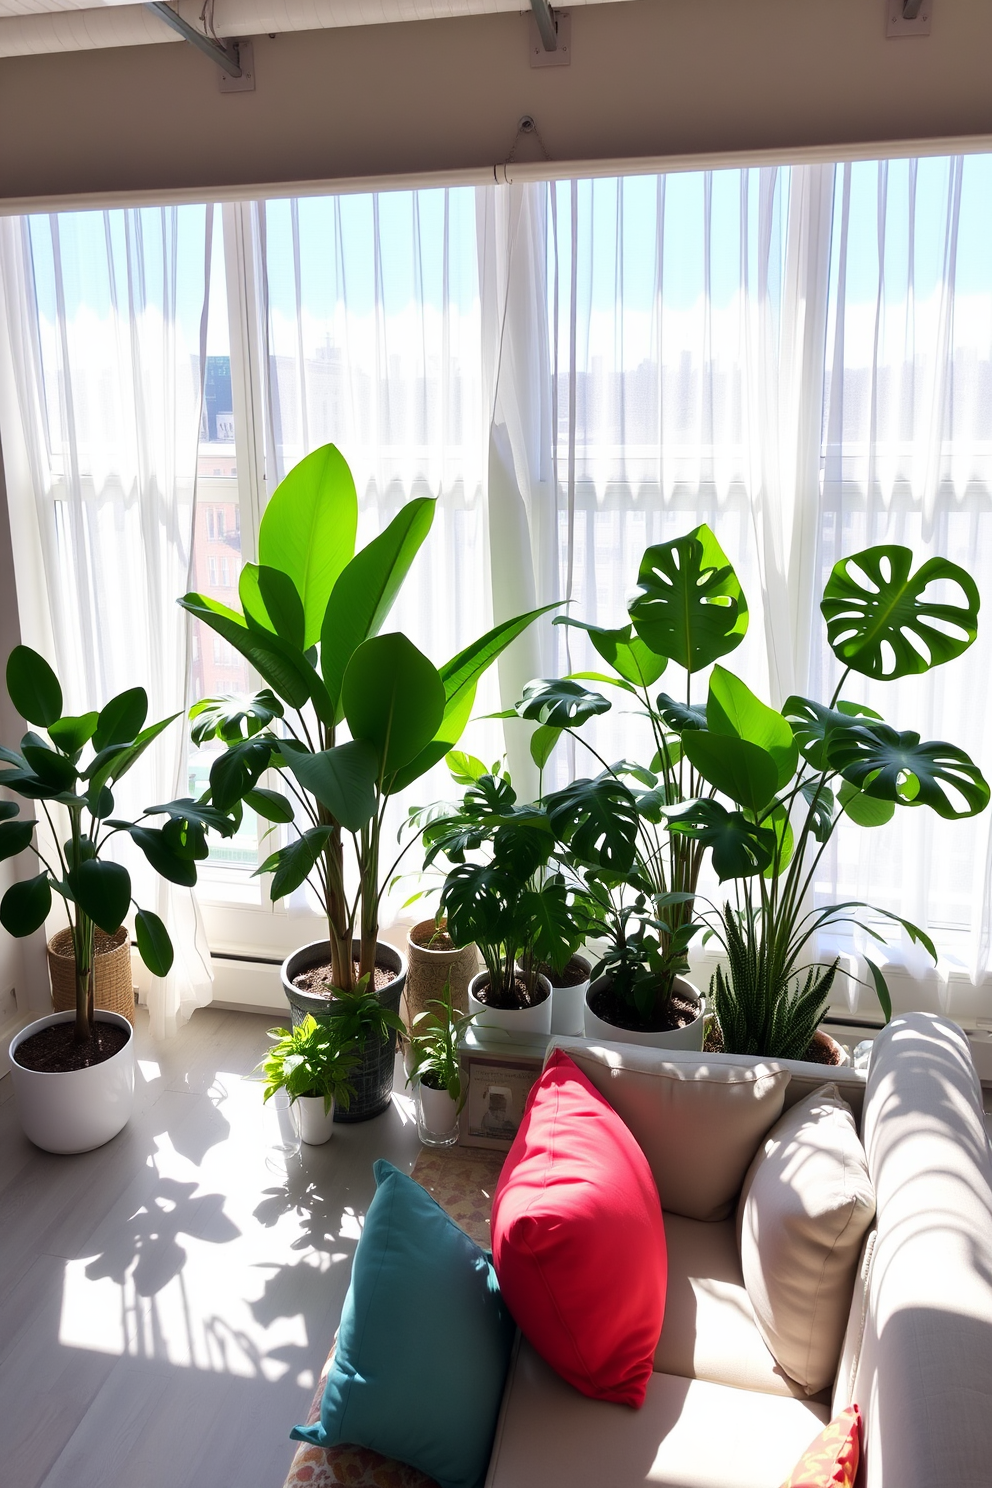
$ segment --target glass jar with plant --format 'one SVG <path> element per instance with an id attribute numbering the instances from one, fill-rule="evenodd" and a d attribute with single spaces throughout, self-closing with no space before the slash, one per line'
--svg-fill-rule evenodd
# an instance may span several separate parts
<path id="1" fill-rule="evenodd" d="M 42 871 L 12 883 L 0 902 L 0 923 L 15 938 L 31 935 L 45 924 L 56 894 L 66 903 L 75 976 L 74 1012 L 56 1012 L 21 1030 L 11 1047 L 14 1087 L 25 1132 L 37 1145 L 59 1152 L 83 1151 L 101 1145 L 123 1127 L 129 1115 L 133 1082 L 131 1018 L 96 1008 L 95 971 L 98 940 L 124 955 L 126 992 L 131 992 L 129 939 L 122 927 L 133 905 L 129 870 L 108 856 L 108 844 L 127 834 L 159 875 L 176 884 L 193 887 L 197 879 L 197 862 L 207 856 L 205 834 L 208 827 L 227 837 L 236 830 L 236 817 L 203 800 L 182 799 L 147 808 L 135 822 L 116 817 L 114 791 L 144 752 L 180 714 L 146 726 L 148 698 L 140 686 L 117 695 L 102 708 L 76 716 L 64 714 L 62 685 L 45 659 L 31 648 L 17 645 L 7 659 L 7 691 L 18 714 L 48 735 L 28 730 L 17 749 L 0 747 L 0 785 L 39 806 L 50 832 L 43 842 L 36 836 L 37 819 L 21 817 L 16 801 L 0 801 L 0 860 L 31 852 Z M 175 955 L 166 926 L 158 915 L 135 904 L 135 933 L 140 957 L 154 976 L 167 976 Z M 86 1080 L 63 1081 L 56 1095 L 50 1081 L 86 1070 Z"/>
<path id="2" fill-rule="evenodd" d="M 693 905 L 705 848 L 696 840 L 669 831 L 664 807 L 695 798 L 707 786 L 681 748 L 680 731 L 688 723 L 702 724 L 703 708 L 693 700 L 693 677 L 739 645 L 747 630 L 748 606 L 737 576 L 711 529 L 705 523 L 680 538 L 649 547 L 642 556 L 627 625 L 613 630 L 564 616 L 554 622 L 582 629 L 611 672 L 575 672 L 564 678 L 530 682 L 515 710 L 540 725 L 531 743 L 536 762 L 545 763 L 562 734 L 568 733 L 603 767 L 596 777 L 577 780 L 545 799 L 550 819 L 578 877 L 598 905 L 601 931 L 610 944 L 609 961 L 597 968 L 599 986 L 588 991 L 586 1031 L 603 1038 L 605 1025 L 656 1043 L 702 1045 L 704 1002 L 685 977 L 687 945 L 695 932 Z M 591 743 L 582 727 L 611 709 L 612 702 L 588 683 L 607 684 L 632 698 L 649 727 L 653 753 L 647 766 L 626 759 L 610 764 Z M 670 665 L 685 672 L 683 700 L 651 689 Z M 638 950 L 645 952 L 634 998 L 630 969 Z M 615 989 L 615 972 L 623 968 L 622 991 Z"/>
<path id="3" fill-rule="evenodd" d="M 458 1141 L 458 1118 L 465 1101 L 458 1053 L 463 1033 L 476 1017 L 475 1013 L 459 1013 L 453 1006 L 450 983 L 446 980 L 441 998 L 432 1000 L 424 1011 L 414 1018 L 411 1039 L 411 1059 L 408 1080 L 415 1088 L 417 1108 L 418 1132 L 421 1142 L 428 1146 L 447 1147 Z"/>
<path id="4" fill-rule="evenodd" d="M 838 960 L 817 961 L 812 943 L 819 932 L 846 924 L 858 927 L 882 944 L 885 936 L 866 917 L 897 924 L 935 960 L 937 951 L 926 932 L 897 913 L 855 901 L 821 906 L 811 902 L 816 871 L 842 819 L 866 828 L 882 827 L 900 810 L 928 807 L 945 820 L 965 819 L 986 809 L 991 791 L 979 767 L 957 746 L 893 728 L 869 707 L 840 696 L 852 671 L 879 681 L 919 675 L 960 655 L 976 639 L 979 595 L 970 573 L 940 557 L 931 558 L 913 573 L 910 549 L 884 544 L 840 560 L 831 572 L 821 603 L 829 643 L 843 670 L 828 705 L 792 695 L 779 713 L 762 703 L 736 676 L 718 666 L 712 673 L 704 718 L 682 723 L 682 750 L 710 794 L 665 811 L 670 829 L 710 849 L 717 876 L 736 885 L 735 900 L 699 912 L 728 957 L 711 982 L 717 1015 L 727 1051 L 803 1059 L 811 1050 L 837 972 Z M 884 973 L 872 959 L 864 957 L 885 1019 L 891 1017 L 891 999 Z"/>
<path id="5" fill-rule="evenodd" d="M 267 1102 L 279 1091 L 285 1091 L 298 1114 L 300 1140 L 311 1145 L 320 1145 L 329 1140 L 333 1131 L 334 1107 L 339 1104 L 346 1110 L 355 1091 L 351 1078 L 362 1057 L 361 1040 L 353 1024 L 345 1018 L 317 1020 L 308 1014 L 301 1023 L 290 1029 L 279 1028 L 270 1030 L 267 1036 L 275 1042 L 258 1068 L 265 1078 L 262 1102 Z M 382 1013 L 376 1003 L 375 1017 Z"/>
<path id="6" fill-rule="evenodd" d="M 434 499 L 416 498 L 405 505 L 385 530 L 357 553 L 354 549 L 358 509 L 354 481 L 345 459 L 332 444 L 307 455 L 282 481 L 268 502 L 259 528 L 259 564 L 245 564 L 239 580 L 240 612 L 193 592 L 180 603 L 235 647 L 257 671 L 267 687 L 253 697 L 205 699 L 192 708 L 194 742 L 216 739 L 227 747 L 210 768 L 212 799 L 224 809 L 242 800 L 262 817 L 293 835 L 256 870 L 269 876 L 273 903 L 309 881 L 323 908 L 327 936 L 293 953 L 282 966 L 282 983 L 295 1017 L 335 1015 L 338 998 L 364 985 L 397 1011 L 405 972 L 402 955 L 378 939 L 380 902 L 399 862 L 384 863 L 382 828 L 389 800 L 441 760 L 458 740 L 470 716 L 478 681 L 487 668 L 542 610 L 502 623 L 437 669 L 403 633 L 379 634 L 433 520 Z M 346 1119 L 365 1120 L 387 1108 L 392 1083 L 393 1047 L 391 1036 L 379 1047 L 375 1069 L 357 1076 L 357 1093 Z M 262 775 L 277 769 L 290 795 L 260 787 Z"/>

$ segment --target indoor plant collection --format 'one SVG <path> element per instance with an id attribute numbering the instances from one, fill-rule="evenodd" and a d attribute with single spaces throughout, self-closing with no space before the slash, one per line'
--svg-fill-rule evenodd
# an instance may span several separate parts
<path id="1" fill-rule="evenodd" d="M 22 818 L 16 802 L 0 801 L 0 859 L 31 852 L 42 871 L 10 885 L 0 902 L 0 922 L 13 936 L 25 937 L 42 927 L 52 908 L 53 892 L 64 900 L 70 920 L 75 976 L 75 1011 L 53 1013 L 26 1026 L 11 1043 L 12 1074 L 24 1131 L 37 1145 L 56 1152 L 84 1151 L 108 1141 L 128 1120 L 133 1089 L 132 1022 L 120 1013 L 95 1008 L 95 955 L 98 935 L 117 940 L 133 904 L 128 869 L 107 855 L 108 844 L 127 833 L 155 871 L 178 885 L 193 886 L 197 879 L 197 862 L 207 856 L 206 829 L 230 836 L 236 829 L 236 815 L 221 811 L 207 801 L 177 800 L 148 808 L 135 822 L 115 816 L 114 787 L 178 714 L 146 727 L 148 699 L 140 686 L 112 698 L 102 709 L 77 716 L 64 715 L 62 687 L 45 659 L 25 645 L 12 650 L 6 666 L 7 691 L 16 710 L 31 724 L 46 731 L 48 741 L 32 729 L 22 738 L 19 750 L 0 748 L 0 785 L 40 807 L 50 828 L 49 839 L 39 846 L 35 818 Z M 173 962 L 173 946 L 159 915 L 137 907 L 134 924 L 139 953 L 152 974 L 166 976 Z M 68 836 L 60 843 L 54 812 L 68 820 Z"/>
<path id="2" fill-rule="evenodd" d="M 454 747 L 470 717 L 478 679 L 541 610 L 497 625 L 438 669 L 402 633 L 379 633 L 433 519 L 434 499 L 418 498 L 407 503 L 384 531 L 355 553 L 358 506 L 352 473 L 338 450 L 329 444 L 307 456 L 280 482 L 259 525 L 259 564 L 244 564 L 239 581 L 240 613 L 195 592 L 181 601 L 184 608 L 230 642 L 258 672 L 267 687 L 255 696 L 204 699 L 192 708 L 194 742 L 218 739 L 225 747 L 210 769 L 212 800 L 223 810 L 244 802 L 264 818 L 287 827 L 294 837 L 259 866 L 258 873 L 271 874 L 270 897 L 275 901 L 310 881 L 326 916 L 328 937 L 301 948 L 285 961 L 281 979 L 295 1017 L 337 1015 L 355 990 L 372 990 L 394 1019 L 379 1037 L 366 1038 L 362 1065 L 355 1074 L 356 1097 L 338 1119 L 365 1120 L 388 1106 L 393 1074 L 394 1031 L 406 966 L 400 953 L 379 940 L 379 906 L 399 861 L 383 862 L 383 822 L 389 798 L 416 780 Z M 268 769 L 279 770 L 289 796 L 259 786 Z"/>

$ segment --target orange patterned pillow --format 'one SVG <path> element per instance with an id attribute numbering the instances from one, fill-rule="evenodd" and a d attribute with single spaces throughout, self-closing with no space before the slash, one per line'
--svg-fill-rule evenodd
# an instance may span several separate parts
<path id="1" fill-rule="evenodd" d="M 861 1417 L 858 1405 L 851 1405 L 826 1426 L 804 1455 L 782 1488 L 854 1488 L 860 1457 L 861 1429 Z"/>

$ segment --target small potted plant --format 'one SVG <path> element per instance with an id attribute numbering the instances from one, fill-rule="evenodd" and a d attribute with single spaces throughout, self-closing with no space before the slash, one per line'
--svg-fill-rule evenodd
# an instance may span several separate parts
<path id="1" fill-rule="evenodd" d="M 697 924 L 682 924 L 673 935 L 668 921 L 657 918 L 642 896 L 620 907 L 611 921 L 604 925 L 609 939 L 607 951 L 594 969 L 586 996 L 584 1030 L 585 1036 L 669 1048 L 702 1050 L 706 1024 L 706 1001 L 683 974 L 688 968 L 686 953 Z"/>
<path id="2" fill-rule="evenodd" d="M 258 1069 L 266 1077 L 262 1102 L 267 1102 L 277 1091 L 285 1090 L 298 1114 L 300 1139 L 310 1145 L 322 1145 L 332 1137 L 335 1105 L 347 1109 L 354 1092 L 351 1076 L 362 1056 L 358 1038 L 345 1029 L 345 1019 L 316 1020 L 308 1014 L 300 1024 L 290 1029 L 279 1028 L 270 1030 L 268 1036 L 275 1042 Z"/>
<path id="3" fill-rule="evenodd" d="M 0 785 L 41 808 L 52 831 L 39 844 L 34 817 L 21 818 L 16 802 L 0 801 L 0 859 L 31 852 L 41 872 L 12 883 L 0 902 L 0 922 L 15 938 L 31 935 L 46 923 L 56 895 L 64 901 L 70 922 L 67 948 L 56 937 L 51 952 L 71 964 L 74 986 L 73 1008 L 52 1013 L 21 1029 L 10 1045 L 13 1086 L 24 1131 L 37 1146 L 58 1153 L 79 1153 L 103 1145 L 121 1130 L 129 1117 L 133 1094 L 133 1026 L 129 1017 L 96 1005 L 97 959 L 102 943 L 127 960 L 126 981 L 130 989 L 130 945 L 124 925 L 133 905 L 128 869 L 107 855 L 108 844 L 127 834 L 156 872 L 177 885 L 192 887 L 197 882 L 197 862 L 207 857 L 206 829 L 232 836 L 237 824 L 235 815 L 218 810 L 208 799 L 182 799 L 147 808 L 135 822 L 114 816 L 117 784 L 179 713 L 146 727 L 148 700 L 143 687 L 124 691 L 98 711 L 64 716 L 62 685 L 45 659 L 27 646 L 16 646 L 5 668 L 8 695 L 20 715 L 48 735 L 28 730 L 17 749 L 0 748 Z M 173 962 L 173 946 L 160 916 L 135 906 L 135 933 L 139 955 L 153 975 L 166 976 Z M 68 817 L 68 834 L 55 830 L 53 811 Z"/>
<path id="4" fill-rule="evenodd" d="M 428 1008 L 416 1016 L 411 1041 L 411 1065 L 408 1081 L 415 1087 L 419 1138 L 425 1146 L 447 1147 L 458 1141 L 458 1118 L 465 1100 L 459 1063 L 459 1046 L 462 1034 L 477 1014 L 457 1012 L 453 1006 L 450 984 L 446 982 L 440 999 L 432 1000 Z"/>

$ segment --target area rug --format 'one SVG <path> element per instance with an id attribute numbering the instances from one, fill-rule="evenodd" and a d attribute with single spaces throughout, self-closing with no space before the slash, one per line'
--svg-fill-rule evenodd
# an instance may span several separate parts
<path id="1" fill-rule="evenodd" d="M 460 1227 L 483 1248 L 489 1249 L 492 1195 L 506 1155 L 500 1152 L 459 1148 L 421 1150 L 411 1176 L 425 1188 Z M 436 1488 L 434 1481 L 413 1468 L 365 1448 L 347 1445 L 326 1449 L 301 1443 L 295 1454 L 284 1488 Z M 332 1345 L 307 1417 L 307 1425 L 319 1420 L 324 1383 L 335 1353 Z"/>

